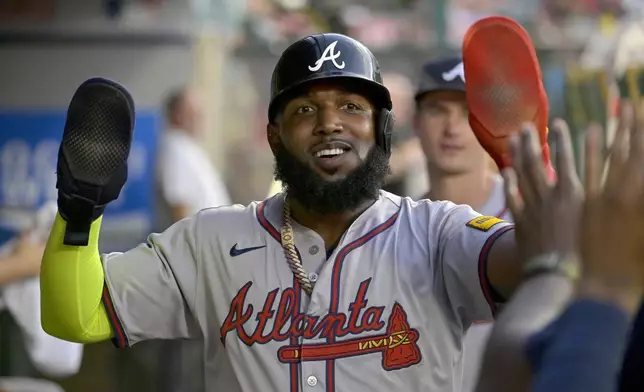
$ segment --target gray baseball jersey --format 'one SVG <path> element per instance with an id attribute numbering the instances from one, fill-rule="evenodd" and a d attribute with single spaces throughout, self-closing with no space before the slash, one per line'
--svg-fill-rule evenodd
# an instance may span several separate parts
<path id="1" fill-rule="evenodd" d="M 381 191 L 379 199 L 352 223 L 328 259 L 320 235 L 294 222 L 295 243 L 315 288 L 310 297 L 301 290 L 286 261 L 279 239 L 284 195 L 280 194 L 257 204 L 211 208 L 179 222 L 161 234 L 152 234 L 147 242 L 128 252 L 103 255 L 106 284 L 103 299 L 114 327 L 117 345 L 126 346 L 147 339 L 204 339 L 206 389 L 231 392 L 290 391 L 458 391 L 461 383 L 462 334 L 474 320 L 491 320 L 494 309 L 485 272 L 487 254 L 493 242 L 513 226 L 494 217 L 483 217 L 468 207 L 445 202 L 414 201 Z"/>
<path id="2" fill-rule="evenodd" d="M 484 351 L 488 338 L 493 326 L 493 322 L 478 322 L 473 324 L 466 333 L 464 343 L 463 374 L 463 382 L 461 392 L 474 392 L 475 390 Z M 495 179 L 494 187 L 487 201 L 479 210 L 480 213 L 489 216 L 494 216 L 509 221 L 513 220 L 506 206 L 505 194 L 503 188 L 503 181 L 502 177 L 497 175 Z"/>

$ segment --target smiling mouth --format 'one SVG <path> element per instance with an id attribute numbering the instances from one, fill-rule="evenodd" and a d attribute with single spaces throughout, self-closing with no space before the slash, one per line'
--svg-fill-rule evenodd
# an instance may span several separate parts
<path id="1" fill-rule="evenodd" d="M 349 148 L 327 148 L 316 152 L 314 155 L 316 158 L 320 158 L 327 159 L 338 157 L 342 155 L 350 150 Z"/>

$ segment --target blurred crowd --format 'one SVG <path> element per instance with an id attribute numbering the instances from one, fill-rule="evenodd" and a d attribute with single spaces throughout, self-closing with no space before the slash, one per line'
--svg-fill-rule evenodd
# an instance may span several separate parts
<path id="1" fill-rule="evenodd" d="M 214 155 L 206 142 L 209 130 L 203 126 L 204 115 L 210 110 L 202 91 L 192 86 L 167 86 L 167 93 L 159 97 L 164 120 L 158 130 L 160 137 L 155 177 L 155 214 L 153 231 L 159 231 L 204 207 L 261 200 L 272 192 L 272 156 L 266 141 L 265 129 L 270 73 L 279 54 L 291 41 L 311 33 L 331 31 L 347 34 L 361 41 L 375 52 L 383 69 L 384 83 L 391 90 L 397 121 L 388 190 L 401 195 L 417 198 L 429 189 L 429 174 L 421 143 L 413 131 L 414 98 L 422 64 L 432 57 L 457 53 L 464 34 L 470 25 L 480 18 L 495 14 L 510 15 L 530 32 L 538 51 L 554 115 L 566 117 L 571 113 L 564 111 L 568 97 L 565 85 L 567 65 L 580 57 L 589 44 L 589 38 L 598 32 L 612 32 L 625 20 L 640 17 L 642 6 L 639 1 L 611 0 L 370 0 L 255 0 L 195 1 L 192 7 L 197 14 L 210 12 L 213 23 L 228 26 L 220 89 L 222 94 L 219 138 L 221 157 Z M 0 252 L 0 392 L 64 391 L 199 391 L 198 380 L 191 376 L 191 365 L 199 361 L 200 350 L 187 344 L 154 342 L 120 353 L 105 344 L 84 347 L 56 340 L 39 331 L 38 275 L 40 255 L 56 207 L 49 204 L 38 209 L 38 216 L 20 232 L 2 233 Z M 0 0 L 0 22 L 38 24 L 56 14 L 56 1 Z M 132 12 L 147 13 L 152 20 L 171 1 L 151 0 L 133 2 L 110 0 L 101 3 L 107 16 L 117 21 Z M 57 380 L 53 384 L 38 380 Z"/>
<path id="2" fill-rule="evenodd" d="M 576 1 L 554 0 L 455 0 L 433 1 L 411 0 L 385 1 L 317 1 L 314 7 L 307 8 L 308 1 L 249 0 L 247 4 L 247 32 L 244 36 L 244 41 L 257 41 L 269 44 L 291 41 L 295 38 L 317 31 L 329 30 L 341 31 L 360 40 L 375 49 L 404 45 L 425 47 L 429 44 L 438 44 L 441 39 L 452 45 L 458 45 L 468 27 L 475 21 L 489 15 L 500 14 L 509 15 L 535 34 L 533 38 L 538 46 L 583 44 L 585 30 L 594 28 L 598 18 L 621 18 L 629 7 L 620 0 L 582 0 Z M 556 41 L 551 38 L 556 31 L 560 32 Z"/>

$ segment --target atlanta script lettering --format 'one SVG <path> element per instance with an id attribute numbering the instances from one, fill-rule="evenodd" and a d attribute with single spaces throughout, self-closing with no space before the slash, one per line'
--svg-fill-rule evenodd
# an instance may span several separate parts
<path id="1" fill-rule="evenodd" d="M 274 306 L 279 289 L 269 292 L 261 309 L 255 316 L 253 304 L 246 304 L 246 298 L 248 291 L 252 286 L 252 282 L 246 283 L 239 291 L 231 303 L 229 312 L 220 329 L 221 340 L 224 345 L 227 334 L 232 331 L 236 331 L 240 340 L 249 346 L 255 343 L 264 344 L 270 341 L 283 341 L 293 336 L 298 337 L 302 336 L 308 339 L 321 338 L 326 338 L 330 336 L 341 337 L 348 335 L 358 335 L 368 331 L 378 331 L 386 325 L 382 318 L 385 307 L 367 307 L 367 302 L 366 296 L 371 280 L 367 279 L 360 284 L 355 299 L 349 306 L 348 314 L 342 313 L 328 314 L 321 318 L 317 316 L 311 316 L 301 313 L 295 306 L 296 294 L 294 288 L 287 288 L 282 292 L 276 310 Z M 257 321 L 257 325 L 252 333 L 248 334 L 243 326 L 254 316 Z M 273 327 L 267 330 L 266 326 L 269 320 L 273 320 Z"/>

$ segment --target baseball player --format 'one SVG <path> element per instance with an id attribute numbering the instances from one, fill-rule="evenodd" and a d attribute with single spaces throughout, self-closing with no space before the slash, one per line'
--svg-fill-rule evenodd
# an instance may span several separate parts
<path id="1" fill-rule="evenodd" d="M 128 252 L 99 255 L 97 243 L 105 205 L 117 198 L 126 178 L 134 115 L 133 99 L 121 85 L 102 79 L 90 79 L 79 87 L 70 104 L 58 160 L 59 214 L 52 229 L 42 264 L 43 326 L 48 333 L 61 338 L 86 343 L 111 339 L 122 348 L 147 339 L 203 339 L 206 390 L 247 391 L 460 391 L 463 335 L 474 320 L 492 320 L 496 307 L 492 294 L 497 291 L 506 298 L 519 285 L 521 267 L 512 225 L 499 218 L 479 214 L 468 206 L 425 200 L 415 202 L 380 190 L 387 172 L 393 117 L 389 92 L 382 84 L 378 61 L 362 43 L 340 34 L 318 34 L 298 40 L 284 51 L 273 72 L 266 135 L 275 158 L 275 178 L 284 184 L 285 191 L 261 202 L 206 209 L 179 222 Z"/>
<path id="2" fill-rule="evenodd" d="M 483 214 L 506 220 L 511 219 L 506 206 L 502 177 L 492 169 L 493 161 L 479 143 L 468 121 L 468 108 L 465 96 L 465 80 L 462 57 L 445 57 L 429 61 L 423 65 L 419 84 L 415 95 L 416 109 L 414 116 L 414 129 L 421 143 L 426 159 L 430 185 L 430 191 L 423 197 L 432 200 L 448 200 L 461 204 L 466 204 Z M 473 324 L 466 334 L 464 352 L 463 392 L 470 392 L 475 390 L 479 367 L 485 344 L 492 327 L 492 323 L 478 322 Z"/>

